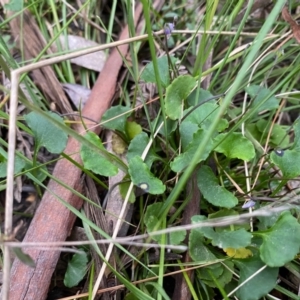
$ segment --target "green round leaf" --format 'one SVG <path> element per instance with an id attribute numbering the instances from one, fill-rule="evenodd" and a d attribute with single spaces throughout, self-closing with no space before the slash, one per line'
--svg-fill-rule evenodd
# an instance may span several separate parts
<path id="1" fill-rule="evenodd" d="M 273 268 L 267 267 L 257 274 L 250 280 L 238 289 L 237 293 L 237 297 L 242 300 L 256 300 L 260 299 L 272 290 L 276 285 L 277 278 L 278 274 L 278 268 Z M 234 262 L 240 270 L 240 276 L 238 284 L 242 284 L 246 280 L 265 265 L 258 257 L 250 257 L 252 258 L 238 260 L 234 260 Z"/>
<path id="2" fill-rule="evenodd" d="M 142 132 L 142 126 L 137 123 L 133 121 L 127 121 L 125 125 L 125 129 L 127 137 L 131 140 L 140 133 Z"/>
<path id="3" fill-rule="evenodd" d="M 56 122 L 54 121 L 64 124 L 63 119 L 55 113 L 49 112 L 44 113 L 48 115 L 53 119 L 53 123 L 42 115 L 36 112 L 32 112 L 25 116 L 25 120 L 32 131 L 34 135 L 37 148 L 44 146 L 49 152 L 54 153 L 61 153 L 65 149 L 68 137 L 66 133 L 54 123 Z"/>
<path id="4" fill-rule="evenodd" d="M 166 188 L 165 186 L 160 179 L 156 178 L 150 171 L 148 167 L 139 156 L 134 156 L 136 157 L 131 158 L 129 162 L 129 170 L 128 170 L 131 177 L 132 182 L 137 186 L 140 186 L 144 184 L 148 186 L 147 191 L 148 193 L 153 194 L 163 194 Z"/>
<path id="5" fill-rule="evenodd" d="M 146 147 L 149 142 L 149 138 L 147 134 L 145 132 L 141 132 L 141 133 L 135 136 L 131 141 L 129 145 L 127 154 L 126 155 L 127 160 L 129 161 L 133 158 L 137 156 L 142 156 L 143 153 Z M 152 148 L 150 148 L 149 152 L 148 152 L 146 157 L 145 162 L 149 169 L 150 167 L 151 169 L 152 164 L 157 158 L 157 156 Z"/>
<path id="6" fill-rule="evenodd" d="M 182 101 L 186 99 L 196 85 L 196 81 L 195 78 L 189 75 L 183 75 L 185 76 L 180 76 L 175 79 L 172 83 L 173 84 L 169 85 L 166 91 L 165 103 L 166 113 L 169 117 L 170 119 L 175 120 L 180 119 L 182 115 Z"/>
<path id="7" fill-rule="evenodd" d="M 105 112 L 101 120 L 101 122 L 105 128 L 107 128 L 113 130 L 117 130 L 125 134 L 125 126 L 127 119 L 130 114 L 130 112 L 129 112 L 132 108 L 119 105 L 112 107 Z"/>
<path id="8" fill-rule="evenodd" d="M 65 274 L 64 281 L 65 286 L 69 287 L 73 287 L 78 285 L 78 284 L 84 277 L 86 273 L 87 269 L 88 260 L 88 256 L 86 252 L 82 251 L 82 252 L 74 254 L 71 260 L 68 264 L 68 266 Z"/>
<path id="9" fill-rule="evenodd" d="M 295 151 L 299 151 L 300 149 L 300 120 L 298 117 L 297 120 L 295 122 L 293 126 L 295 138 L 294 136 L 294 143 L 292 149 L 297 150 Z"/>
<path id="10" fill-rule="evenodd" d="M 249 245 L 250 245 L 252 236 L 251 233 L 248 232 L 244 229 L 242 228 L 235 231 L 225 231 L 216 233 L 215 237 L 212 241 L 212 245 L 223 249 L 228 248 L 232 248 L 237 249 L 245 247 Z"/>
<path id="11" fill-rule="evenodd" d="M 162 202 L 158 202 L 148 206 L 144 217 L 144 223 L 146 226 L 149 233 L 162 228 L 160 227 L 158 227 L 159 221 L 158 217 L 161 210 L 163 206 L 163 204 Z M 159 235 L 152 236 L 152 238 L 157 241 L 159 241 L 161 240 L 161 236 Z"/>
<path id="12" fill-rule="evenodd" d="M 199 146 L 203 138 L 207 133 L 207 131 L 200 129 L 193 135 L 193 139 L 187 147 L 185 151 L 174 159 L 174 160 L 171 164 L 171 169 L 175 172 L 180 172 L 189 165 Z M 213 148 L 213 144 L 212 139 L 210 139 L 207 144 L 198 162 L 200 162 L 206 159 L 209 155 Z"/>
<path id="13" fill-rule="evenodd" d="M 296 219 L 288 212 L 284 212 L 280 217 L 276 223 L 268 230 L 258 234 L 263 238 L 263 242 L 260 248 L 260 256 L 263 262 L 265 262 L 268 266 L 273 267 L 277 267 L 282 266 L 286 263 L 292 260 L 299 251 L 300 245 L 300 225 Z"/>
<path id="14" fill-rule="evenodd" d="M 295 150 L 281 150 L 280 152 L 276 151 L 273 151 L 270 156 L 270 158 L 271 162 L 272 162 L 279 167 L 282 172 L 283 176 L 287 179 L 291 179 L 299 175 L 300 175 L 300 164 L 298 163 L 300 159 L 300 152 L 299 152 Z"/>
<path id="15" fill-rule="evenodd" d="M 157 58 L 158 70 L 162 86 L 165 87 L 169 86 L 170 80 L 170 70 L 169 61 L 167 56 L 161 56 L 163 57 Z M 150 62 L 145 68 L 142 73 L 141 76 L 141 80 L 146 81 L 144 82 L 156 83 L 156 78 L 153 63 L 154 62 Z M 174 57 L 170 57 L 172 63 L 175 63 L 178 59 Z"/>
<path id="16" fill-rule="evenodd" d="M 100 154 L 92 149 L 85 145 L 82 145 L 80 151 L 81 157 L 85 168 L 97 174 L 105 176 L 113 176 L 117 174 L 118 172 L 118 168 Z M 92 132 L 88 132 L 85 136 L 85 138 L 95 145 L 101 149 L 105 150 L 101 140 L 96 134 Z"/>
<path id="17" fill-rule="evenodd" d="M 207 262 L 216 260 L 216 258 L 214 254 L 204 245 L 203 240 L 203 234 L 196 230 L 191 230 L 191 232 L 189 236 L 189 253 L 193 261 L 201 262 Z"/>
<path id="18" fill-rule="evenodd" d="M 252 109 L 258 106 L 260 107 L 256 108 L 258 112 L 260 112 L 266 110 L 272 110 L 278 108 L 279 104 L 279 100 L 275 97 L 272 95 L 272 91 L 271 90 L 261 86 L 257 85 L 253 85 L 245 88 L 246 91 L 254 100 L 251 105 Z"/>
<path id="19" fill-rule="evenodd" d="M 20 157 L 16 155 L 15 157 L 14 174 L 16 174 L 22 171 L 22 170 L 25 166 L 26 165 L 26 161 L 21 158 Z M 7 161 L 0 163 L 0 178 L 4 178 L 7 177 Z"/>
<path id="20" fill-rule="evenodd" d="M 244 137 L 241 133 L 233 132 L 234 133 L 226 134 L 220 134 L 214 139 L 215 145 L 218 145 L 215 149 L 216 152 L 222 153 L 229 158 L 237 158 L 241 159 L 245 161 L 248 161 L 254 158 L 255 154 L 255 150 L 253 145 L 248 139 Z"/>
<path id="21" fill-rule="evenodd" d="M 213 173 L 211 169 L 207 166 L 202 166 L 199 170 L 197 176 L 197 183 L 200 190 L 207 201 L 216 206 L 230 208 L 234 207 L 238 203 L 238 199 L 231 193 L 223 187 L 219 185 L 218 180 Z"/>

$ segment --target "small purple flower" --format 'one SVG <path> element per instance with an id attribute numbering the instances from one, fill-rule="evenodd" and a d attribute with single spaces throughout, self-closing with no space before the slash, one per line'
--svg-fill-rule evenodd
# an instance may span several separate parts
<path id="1" fill-rule="evenodd" d="M 250 200 L 245 203 L 242 207 L 243 209 L 247 209 L 255 206 L 256 202 L 250 199 Z"/>
<path id="2" fill-rule="evenodd" d="M 171 35 L 173 30 L 174 30 L 175 26 L 175 24 L 173 23 L 169 23 L 165 24 L 164 32 L 167 38 L 168 39 L 169 39 Z"/>

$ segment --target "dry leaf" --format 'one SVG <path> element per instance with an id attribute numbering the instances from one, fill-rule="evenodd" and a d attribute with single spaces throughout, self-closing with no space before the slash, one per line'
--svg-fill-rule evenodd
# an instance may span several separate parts
<path id="1" fill-rule="evenodd" d="M 240 258 L 246 258 L 251 256 L 254 254 L 251 251 L 251 250 L 244 248 L 235 249 L 231 248 L 225 248 L 224 250 L 229 257 Z"/>
<path id="2" fill-rule="evenodd" d="M 76 84 L 64 83 L 66 84 L 62 84 L 64 90 L 67 94 L 70 99 L 74 105 L 78 108 L 80 107 L 83 108 L 89 97 L 91 92 L 91 90 L 81 85 Z"/>
<path id="3" fill-rule="evenodd" d="M 100 51 L 78 57 L 71 59 L 71 62 L 79 66 L 92 70 L 99 72 L 102 71 L 104 65 L 106 60 L 106 56 L 104 51 Z M 61 35 L 59 39 L 63 49 L 65 50 L 69 50 L 73 51 L 93 47 L 99 45 L 99 44 L 93 41 L 88 40 L 79 36 L 69 35 L 67 35 L 67 41 L 65 36 Z"/>
<path id="4" fill-rule="evenodd" d="M 285 5 L 282 10 L 282 18 L 288 23 L 289 23 L 293 33 L 293 35 L 297 42 L 300 43 L 300 27 L 297 23 L 297 22 L 293 20 L 293 19 L 288 11 L 287 7 Z"/>

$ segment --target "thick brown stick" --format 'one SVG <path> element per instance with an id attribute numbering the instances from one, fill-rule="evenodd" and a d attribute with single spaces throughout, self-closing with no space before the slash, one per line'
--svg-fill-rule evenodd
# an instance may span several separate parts
<path id="1" fill-rule="evenodd" d="M 48 185 L 49 192 L 45 192 L 44 196 L 27 232 L 24 242 L 46 242 L 65 241 L 74 223 L 75 217 L 64 205 L 59 202 L 55 195 L 63 199 L 73 206 L 78 209 L 82 206 L 82 200 L 67 189 L 63 187 L 55 181 L 51 180 Z M 30 300 L 34 299 L 37 300 L 46 298 L 52 275 L 60 255 L 60 251 L 44 251 L 37 249 L 29 248 L 26 252 L 32 257 L 36 264 L 36 268 L 31 268 L 16 259 L 13 264 L 11 272 L 10 294 L 9 299 L 13 300 L 26 299 Z M 90 97 L 83 110 L 82 114 L 94 120 L 100 121 L 103 114 L 109 107 L 115 92 L 118 74 L 123 62 L 120 53 L 125 57 L 128 50 L 128 45 L 123 45 L 118 48 L 113 50 L 94 86 Z M 81 170 L 67 160 L 61 159 L 57 164 L 52 175 L 68 186 L 81 192 L 80 180 Z M 65 153 L 78 153 L 81 145 L 71 137 L 66 148 Z M 135 23 L 137 23 L 142 11 L 141 5 L 137 7 Z M 120 40 L 128 38 L 128 30 L 127 27 L 121 33 Z M 72 157 L 76 162 L 81 163 L 80 154 L 72 155 Z M 80 133 L 84 131 L 83 126 L 77 126 L 76 129 Z M 99 132 L 99 127 L 94 131 Z"/>

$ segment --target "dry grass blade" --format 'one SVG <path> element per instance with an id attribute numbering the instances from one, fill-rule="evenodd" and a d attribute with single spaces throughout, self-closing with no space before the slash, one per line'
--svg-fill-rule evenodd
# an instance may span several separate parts
<path id="1" fill-rule="evenodd" d="M 34 19 L 28 10 L 25 10 L 23 14 L 16 17 L 11 20 L 10 25 L 12 33 L 15 38 L 19 42 L 21 50 L 23 48 L 25 59 L 30 60 L 36 58 L 40 53 L 46 44 Z M 63 88 L 57 78 L 51 66 L 46 66 L 39 69 L 34 70 L 32 73 L 33 80 L 43 93 L 50 102 L 53 102 L 62 113 L 70 113 L 73 111 L 70 105 L 68 100 L 65 95 Z M 22 35 L 23 39 L 24 40 L 20 40 L 20 33 L 22 29 L 23 33 Z"/>

